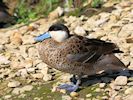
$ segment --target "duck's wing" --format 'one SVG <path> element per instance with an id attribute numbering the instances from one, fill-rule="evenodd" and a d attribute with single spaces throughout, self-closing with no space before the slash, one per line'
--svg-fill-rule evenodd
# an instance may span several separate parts
<path id="1" fill-rule="evenodd" d="M 92 63 L 96 62 L 99 58 L 100 57 L 105 54 L 112 53 L 113 53 L 113 51 L 117 50 L 118 52 L 118 50 L 117 46 L 113 43 L 106 42 L 101 40 L 95 39 L 90 39 L 83 37 L 79 36 L 75 36 L 75 42 L 73 39 L 74 44 L 73 42 L 71 45 L 73 51 L 75 48 L 75 52 L 76 52 L 77 49 L 77 53 L 73 53 L 71 53 L 67 54 L 67 58 L 71 61 L 73 61 L 85 63 Z M 69 44 L 70 46 L 70 43 Z"/>

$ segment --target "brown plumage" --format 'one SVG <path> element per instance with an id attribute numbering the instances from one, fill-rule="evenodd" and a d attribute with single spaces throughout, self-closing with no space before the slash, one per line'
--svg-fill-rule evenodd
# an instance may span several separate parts
<path id="1" fill-rule="evenodd" d="M 39 48 L 38 48 L 40 56 L 45 63 L 49 65 L 53 68 L 57 69 L 61 71 L 77 75 L 91 75 L 98 74 L 105 71 L 111 70 L 115 70 L 124 69 L 125 67 L 125 65 L 112 53 L 116 50 L 118 50 L 118 49 L 115 44 L 107 42 L 101 40 L 93 39 L 89 39 L 85 37 L 74 35 L 69 38 L 65 40 L 66 41 L 60 43 L 51 38 L 43 41 L 43 42 L 39 44 Z"/>

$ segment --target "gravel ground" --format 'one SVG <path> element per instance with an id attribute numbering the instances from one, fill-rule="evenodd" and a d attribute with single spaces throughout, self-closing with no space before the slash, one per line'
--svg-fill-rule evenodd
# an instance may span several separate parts
<path id="1" fill-rule="evenodd" d="M 53 88 L 54 90 L 54 86 L 60 82 L 69 82 L 69 79 L 72 75 L 65 73 L 60 72 L 54 69 L 49 69 L 47 65 L 42 62 L 39 57 L 38 52 L 36 48 L 37 44 L 34 40 L 34 37 L 45 32 L 51 24 L 61 20 L 68 26 L 72 34 L 76 34 L 90 38 L 97 38 L 103 40 L 112 42 L 118 45 L 118 46 L 123 53 L 115 55 L 130 69 L 133 70 L 133 2 L 128 1 L 124 1 L 114 5 L 112 11 L 104 11 L 90 17 L 83 16 L 79 17 L 69 16 L 64 16 L 59 18 L 60 13 L 63 9 L 57 9 L 50 14 L 48 19 L 41 19 L 32 23 L 29 25 L 24 25 L 18 28 L 17 25 L 11 28 L 1 29 L 0 32 L 0 83 L 1 85 L 0 90 L 0 94 L 1 100 L 16 100 L 12 97 L 16 96 L 25 100 L 27 93 L 34 90 L 35 92 L 34 87 L 38 86 L 38 92 L 41 85 L 46 84 L 52 84 L 50 82 L 54 82 Z M 132 100 L 133 96 L 133 73 L 127 71 L 123 73 L 119 73 L 97 77 L 92 77 L 82 84 L 84 85 L 87 91 L 82 90 L 78 92 L 71 93 L 70 95 L 65 93 L 66 92 L 62 90 L 61 97 L 58 93 L 57 96 L 59 96 L 64 100 L 70 100 L 73 98 L 80 100 Z M 35 97 L 31 100 L 44 100 L 44 97 Z M 103 7 L 112 7 L 113 3 L 106 3 Z M 54 96 L 52 99 L 57 100 L 58 97 Z M 53 92 L 49 92 L 49 94 L 53 94 Z M 52 90 L 52 85 L 50 87 Z M 45 93 L 46 91 L 42 91 Z"/>

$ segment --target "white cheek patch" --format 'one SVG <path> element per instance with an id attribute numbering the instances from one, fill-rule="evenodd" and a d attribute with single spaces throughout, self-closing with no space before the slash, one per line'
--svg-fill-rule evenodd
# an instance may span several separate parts
<path id="1" fill-rule="evenodd" d="M 51 31 L 49 32 L 52 38 L 58 42 L 62 42 L 66 39 L 68 38 L 68 33 L 64 31 Z"/>

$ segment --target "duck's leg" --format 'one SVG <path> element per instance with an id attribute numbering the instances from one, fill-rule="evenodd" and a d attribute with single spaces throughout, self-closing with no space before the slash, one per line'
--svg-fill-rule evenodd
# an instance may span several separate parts
<path id="1" fill-rule="evenodd" d="M 76 79 L 75 85 L 74 83 L 68 84 L 63 84 L 58 87 L 60 89 L 64 89 L 68 91 L 69 92 L 73 92 L 77 90 L 78 89 L 81 82 L 81 76 L 80 75 L 76 77 L 74 74 L 74 82 Z"/>

